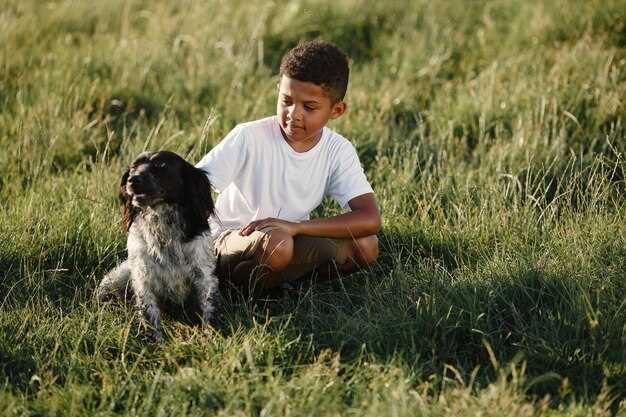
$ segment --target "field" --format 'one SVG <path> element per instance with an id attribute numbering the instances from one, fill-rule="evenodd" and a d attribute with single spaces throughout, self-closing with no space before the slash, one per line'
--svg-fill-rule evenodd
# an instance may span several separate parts
<path id="1" fill-rule="evenodd" d="M 2 416 L 250 416 L 581 416 L 626 415 L 626 0 L 326 1 L 74 1 L 0 0 L 0 408 Z M 166 319 L 166 342 L 158 347 L 142 342 L 133 310 L 117 303 L 99 304 L 93 292 L 102 275 L 125 257 L 125 240 L 116 194 L 118 179 L 129 162 L 143 149 L 169 149 L 195 163 L 236 124 L 275 113 L 277 69 L 282 53 L 301 39 L 332 40 L 346 51 L 352 60 L 347 115 L 329 125 L 354 142 L 383 212 L 380 260 L 372 267 L 351 277 L 257 300 L 226 294 L 223 312 L 228 329 L 221 333 Z M 340 210 L 329 200 L 314 215 L 333 215 Z"/>

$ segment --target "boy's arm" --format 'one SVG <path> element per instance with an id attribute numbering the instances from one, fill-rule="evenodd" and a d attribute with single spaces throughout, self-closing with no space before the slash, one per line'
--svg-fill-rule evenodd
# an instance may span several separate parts
<path id="1" fill-rule="evenodd" d="M 297 223 L 273 218 L 268 218 L 252 222 L 241 229 L 240 235 L 245 236 L 250 234 L 254 231 L 269 227 L 281 229 L 292 236 L 301 235 L 335 238 L 358 238 L 377 234 L 381 226 L 381 218 L 379 209 L 373 193 L 367 193 L 349 200 L 348 205 L 351 211 L 333 217 L 308 220 Z"/>

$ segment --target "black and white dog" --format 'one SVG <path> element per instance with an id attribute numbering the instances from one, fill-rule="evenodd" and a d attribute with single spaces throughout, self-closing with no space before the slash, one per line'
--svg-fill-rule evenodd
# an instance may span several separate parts
<path id="1" fill-rule="evenodd" d="M 209 232 L 208 217 L 214 213 L 214 206 L 211 197 L 209 180 L 203 171 L 194 167 L 174 152 L 142 152 L 122 176 L 119 191 L 119 197 L 123 205 L 123 220 L 128 236 L 127 241 L 128 259 L 105 275 L 97 290 L 98 298 L 104 300 L 114 296 L 120 296 L 128 302 L 133 298 L 142 316 L 150 326 L 152 336 L 157 342 L 162 340 L 160 326 L 161 308 L 174 304 L 178 306 L 194 305 L 199 308 L 203 322 L 213 326 L 217 325 L 218 280 L 215 274 L 215 259 L 213 242 Z"/>

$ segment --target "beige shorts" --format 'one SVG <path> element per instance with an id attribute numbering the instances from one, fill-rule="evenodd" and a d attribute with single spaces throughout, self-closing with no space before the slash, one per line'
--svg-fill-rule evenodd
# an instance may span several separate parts
<path id="1" fill-rule="evenodd" d="M 292 261 L 281 273 L 281 279 L 285 281 L 293 281 L 303 277 L 320 266 L 328 265 L 332 260 L 341 265 L 347 260 L 351 241 L 347 239 L 338 239 L 304 236 L 294 236 L 294 251 Z M 239 230 L 228 230 L 221 233 L 214 243 L 217 257 L 218 273 L 226 277 L 231 276 L 233 268 L 241 262 L 253 259 L 255 253 L 261 248 L 271 228 L 260 231 L 255 231 L 247 236 L 239 236 Z"/>

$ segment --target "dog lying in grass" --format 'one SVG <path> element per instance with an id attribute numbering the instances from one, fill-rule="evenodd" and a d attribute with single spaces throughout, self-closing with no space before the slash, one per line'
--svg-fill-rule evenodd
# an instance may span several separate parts
<path id="1" fill-rule="evenodd" d="M 174 304 L 178 309 L 193 305 L 200 309 L 202 321 L 213 326 L 217 326 L 218 280 L 215 274 L 215 258 L 212 239 L 209 232 L 208 217 L 214 213 L 214 206 L 211 198 L 209 180 L 203 171 L 194 167 L 174 152 L 142 152 L 122 176 L 119 191 L 119 198 L 124 206 L 123 213 L 124 226 L 128 234 L 127 245 L 128 259 L 105 275 L 97 290 L 98 299 L 104 300 L 117 296 L 128 302 L 132 299 L 149 328 L 149 333 L 155 341 L 163 341 L 160 325 L 161 310 Z"/>

